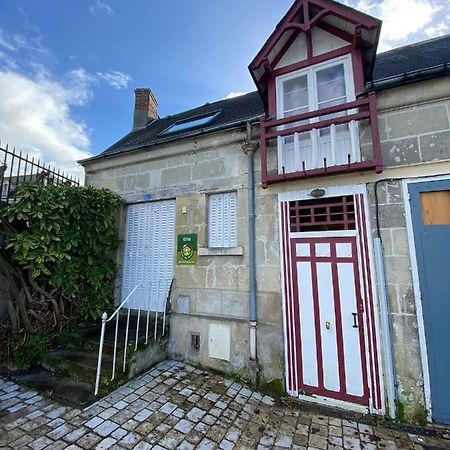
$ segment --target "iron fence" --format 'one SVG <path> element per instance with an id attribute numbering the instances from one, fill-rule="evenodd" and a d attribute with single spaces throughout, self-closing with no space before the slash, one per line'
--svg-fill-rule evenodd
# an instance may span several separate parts
<path id="1" fill-rule="evenodd" d="M 1 202 L 10 203 L 16 199 L 18 187 L 25 182 L 36 182 L 44 185 L 53 184 L 68 184 L 76 186 L 80 186 L 80 180 L 56 168 L 37 160 L 33 157 L 30 158 L 27 154 L 23 155 L 21 150 L 18 153 L 14 147 L 12 151 L 7 147 L 3 148 L 0 143 L 0 196 Z"/>

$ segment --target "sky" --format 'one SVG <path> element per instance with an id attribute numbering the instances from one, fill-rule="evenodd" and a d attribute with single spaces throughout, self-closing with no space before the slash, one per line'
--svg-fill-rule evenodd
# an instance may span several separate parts
<path id="1" fill-rule="evenodd" d="M 131 130 L 135 87 L 150 87 L 158 100 L 160 117 L 256 89 L 246 68 L 291 5 L 293 0 L 127 0 L 2 0 L 0 6 L 0 137 L 2 148 L 7 144 L 77 176 L 82 176 L 83 170 L 75 161 L 100 153 Z M 384 21 L 378 51 L 385 51 L 399 46 L 450 33 L 450 2 L 446 0 L 346 0 L 347 4 Z"/>

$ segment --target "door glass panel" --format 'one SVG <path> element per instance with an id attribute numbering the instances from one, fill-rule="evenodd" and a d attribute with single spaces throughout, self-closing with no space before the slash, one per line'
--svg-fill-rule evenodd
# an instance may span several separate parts
<path id="1" fill-rule="evenodd" d="M 422 220 L 424 225 L 450 225 L 450 191 L 435 191 L 431 192 L 420 192 L 420 200 L 422 215 Z"/>

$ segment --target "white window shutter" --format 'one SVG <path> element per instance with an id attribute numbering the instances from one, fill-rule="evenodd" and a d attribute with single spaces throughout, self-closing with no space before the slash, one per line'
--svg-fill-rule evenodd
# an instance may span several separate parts
<path id="1" fill-rule="evenodd" d="M 208 242 L 209 247 L 217 247 L 221 248 L 226 247 L 235 247 L 237 244 L 237 222 L 236 218 L 237 196 L 236 192 L 230 193 L 216 194 L 209 196 L 209 203 L 208 214 L 209 218 L 208 223 L 208 233 L 209 237 Z"/>

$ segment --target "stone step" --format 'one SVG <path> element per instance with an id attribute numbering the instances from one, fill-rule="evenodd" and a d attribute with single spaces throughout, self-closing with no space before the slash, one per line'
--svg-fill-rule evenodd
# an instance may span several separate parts
<path id="1" fill-rule="evenodd" d="M 28 386 L 33 389 L 43 393 L 49 397 L 54 399 L 61 404 L 81 409 L 95 402 L 98 398 L 94 396 L 94 387 L 92 384 L 65 378 L 58 377 L 52 372 L 43 368 L 40 368 L 28 373 L 15 375 L 12 378 L 19 383 Z"/>
<path id="2" fill-rule="evenodd" d="M 98 352 L 101 330 L 101 324 L 97 327 L 93 327 L 76 332 L 77 337 L 76 345 L 71 347 L 92 352 Z M 115 333 L 116 321 L 114 320 L 106 324 L 104 340 L 104 354 L 112 355 L 114 350 Z M 125 344 L 127 316 L 120 315 L 119 322 L 117 340 L 117 352 L 123 351 Z M 128 345 L 134 345 L 136 336 L 136 329 L 137 321 L 135 315 L 131 315 L 128 336 Z M 139 331 L 138 336 L 139 344 L 145 343 L 147 328 L 146 317 L 142 316 L 139 325 Z M 154 333 L 154 317 L 150 317 L 148 331 L 148 340 L 153 339 Z M 162 333 L 162 324 L 159 319 L 157 330 L 157 336 L 160 337 Z M 168 332 L 168 322 L 167 320 L 165 334 Z"/>
<path id="3" fill-rule="evenodd" d="M 98 354 L 68 349 L 66 350 L 59 350 L 53 351 L 47 354 L 42 362 L 42 366 L 60 376 L 73 379 L 73 380 L 85 382 L 93 385 L 95 384 L 97 369 Z M 104 354 L 102 360 L 102 367 L 100 381 L 101 385 L 107 385 L 110 383 L 112 374 L 112 359 L 110 355 Z M 123 355 L 121 352 L 117 357 L 116 362 L 117 366 L 115 379 L 123 376 L 122 365 Z"/>

